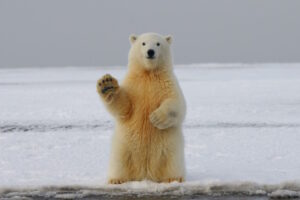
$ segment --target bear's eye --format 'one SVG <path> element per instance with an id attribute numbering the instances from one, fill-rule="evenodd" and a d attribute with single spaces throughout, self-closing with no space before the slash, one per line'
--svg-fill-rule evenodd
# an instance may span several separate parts
<path id="1" fill-rule="evenodd" d="M 160 43 L 155 44 L 158 46 L 160 46 Z"/>
<path id="2" fill-rule="evenodd" d="M 146 45 L 144 41 L 142 44 L 144 47 Z"/>

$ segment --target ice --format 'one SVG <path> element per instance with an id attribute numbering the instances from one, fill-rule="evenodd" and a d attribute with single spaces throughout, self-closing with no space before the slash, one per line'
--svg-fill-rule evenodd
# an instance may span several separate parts
<path id="1" fill-rule="evenodd" d="M 119 186 L 106 185 L 106 174 L 110 149 L 110 141 L 113 129 L 113 119 L 104 108 L 96 92 L 96 80 L 108 72 L 122 81 L 127 67 L 56 67 L 42 68 L 0 69 L 0 191 L 28 190 L 48 193 L 41 188 L 80 187 L 81 195 L 95 192 L 110 193 L 138 192 L 186 194 L 199 193 L 208 194 L 222 192 L 277 195 L 282 194 L 299 194 L 300 186 L 300 64 L 193 64 L 193 65 L 176 65 L 175 70 L 187 102 L 187 115 L 184 124 L 185 150 L 187 177 L 186 183 L 158 184 L 147 181 L 126 183 Z"/>

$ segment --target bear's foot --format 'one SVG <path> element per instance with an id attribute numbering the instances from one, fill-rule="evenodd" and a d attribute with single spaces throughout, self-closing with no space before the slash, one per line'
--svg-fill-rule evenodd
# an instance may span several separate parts
<path id="1" fill-rule="evenodd" d="M 107 74 L 102 77 L 102 78 L 98 80 L 97 85 L 97 90 L 101 97 L 102 96 L 106 101 L 110 101 L 113 97 L 113 96 L 118 89 L 119 87 L 119 85 L 116 79 L 109 74 Z"/>
<path id="2" fill-rule="evenodd" d="M 121 184 L 126 182 L 126 180 L 122 179 L 109 179 L 108 182 L 110 184 Z"/>
<path id="3" fill-rule="evenodd" d="M 176 181 L 180 183 L 184 181 L 184 178 L 182 177 L 177 177 L 175 178 L 168 178 L 163 181 L 163 182 L 168 183 L 170 183 Z"/>

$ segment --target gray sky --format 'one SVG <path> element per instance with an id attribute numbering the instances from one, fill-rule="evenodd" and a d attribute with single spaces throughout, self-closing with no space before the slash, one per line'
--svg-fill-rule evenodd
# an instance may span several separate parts
<path id="1" fill-rule="evenodd" d="M 157 32 L 163 34 L 170 34 L 174 35 L 173 54 L 175 64 L 194 63 L 223 62 L 300 62 L 300 1 L 296 0 L 191 0 L 184 1 L 166 0 L 141 0 L 123 1 L 109 0 L 105 1 L 89 0 L 0 0 L 0 67 L 41 66 L 101 66 L 126 65 L 128 52 L 130 46 L 128 39 L 130 33 Z"/>

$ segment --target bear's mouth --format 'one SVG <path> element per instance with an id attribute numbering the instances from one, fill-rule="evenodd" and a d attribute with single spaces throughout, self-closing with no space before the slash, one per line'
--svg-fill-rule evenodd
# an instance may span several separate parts
<path id="1" fill-rule="evenodd" d="M 155 59 L 155 56 L 150 56 L 152 57 L 148 56 L 146 58 L 151 60 Z"/>

